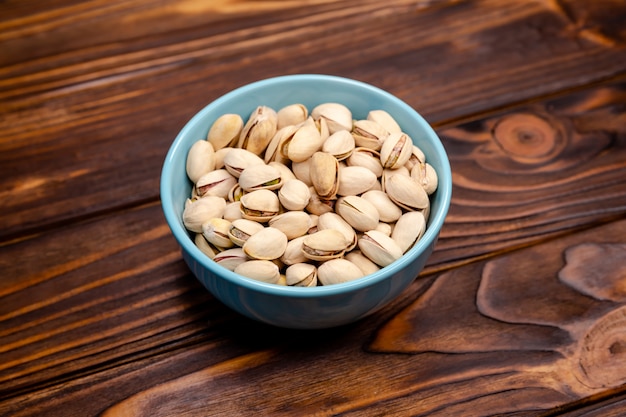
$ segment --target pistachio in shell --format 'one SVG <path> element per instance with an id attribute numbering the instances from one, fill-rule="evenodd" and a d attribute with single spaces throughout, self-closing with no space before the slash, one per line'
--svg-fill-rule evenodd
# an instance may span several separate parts
<path id="1" fill-rule="evenodd" d="M 248 238 L 242 247 L 243 251 L 252 259 L 272 260 L 280 258 L 285 252 L 288 240 L 285 234 L 277 228 L 271 227 L 265 227 L 264 229 L 255 233 Z"/>
<path id="2" fill-rule="evenodd" d="M 259 260 L 253 259 L 239 264 L 234 270 L 235 273 L 255 280 L 272 284 L 277 284 L 281 278 L 279 268 L 276 264 L 268 260 Z"/>
<path id="3" fill-rule="evenodd" d="M 215 120 L 215 121 L 211 126 L 207 135 L 207 141 L 212 144 L 214 149 L 217 150 L 234 145 L 237 141 L 243 128 L 244 124 L 243 120 L 239 114 L 223 114 Z"/>
<path id="4" fill-rule="evenodd" d="M 364 276 L 363 272 L 353 263 L 346 259 L 342 258 L 340 259 L 333 259 L 322 263 L 317 269 L 318 281 L 323 285 L 332 285 L 351 281 L 360 278 Z"/>

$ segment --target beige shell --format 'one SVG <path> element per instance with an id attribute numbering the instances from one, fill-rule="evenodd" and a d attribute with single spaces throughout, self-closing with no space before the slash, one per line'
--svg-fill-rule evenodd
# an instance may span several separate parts
<path id="1" fill-rule="evenodd" d="M 437 174 L 435 170 L 430 164 L 426 163 L 419 163 L 415 165 L 411 171 L 411 176 L 413 179 L 415 181 L 423 187 L 427 194 L 431 195 L 435 192 L 438 186 L 438 178 Z"/>
<path id="2" fill-rule="evenodd" d="M 342 233 L 344 237 L 349 243 L 345 251 L 351 251 L 357 244 L 357 235 L 354 229 L 342 217 L 335 213 L 329 212 L 319 216 L 317 220 L 317 231 L 332 229 L 336 230 Z"/>
<path id="3" fill-rule="evenodd" d="M 255 221 L 242 218 L 232 221 L 231 225 L 228 231 L 228 236 L 231 241 L 238 246 L 243 246 L 247 239 L 254 234 L 264 229 L 264 227 L 262 224 Z"/>
<path id="4" fill-rule="evenodd" d="M 254 259 L 272 260 L 280 258 L 285 252 L 288 240 L 285 234 L 281 231 L 272 227 L 265 227 L 264 229 L 255 233 L 248 238 L 242 247 L 243 251 L 250 257 Z"/>
<path id="5" fill-rule="evenodd" d="M 195 184 L 201 176 L 215 169 L 215 152 L 213 146 L 205 140 L 198 140 L 193 144 L 188 152 L 186 163 L 186 172 L 190 180 Z"/>
<path id="6" fill-rule="evenodd" d="M 375 206 L 368 201 L 358 196 L 345 196 L 338 199 L 334 210 L 349 224 L 358 231 L 364 232 L 375 228 L 379 221 L 379 213 Z"/>
<path id="7" fill-rule="evenodd" d="M 258 106 L 252 113 L 242 130 L 238 140 L 237 147 L 248 150 L 254 154 L 259 155 L 263 154 L 277 130 L 277 115 L 276 111 L 269 107 L 265 106 Z"/>
<path id="8" fill-rule="evenodd" d="M 203 253 L 211 259 L 213 259 L 216 254 L 220 252 L 217 248 L 213 247 L 204 237 L 201 233 L 196 233 L 194 237 L 194 243 L 201 251 Z"/>
<path id="9" fill-rule="evenodd" d="M 198 233 L 202 233 L 202 225 L 213 218 L 219 218 L 223 217 L 224 211 L 226 206 L 226 202 L 223 198 L 215 196 L 207 196 L 196 200 L 187 199 L 183 213 L 183 222 L 186 228 L 190 231 Z"/>
<path id="10" fill-rule="evenodd" d="M 316 152 L 312 155 L 310 169 L 310 178 L 313 186 L 318 196 L 322 199 L 331 199 L 336 196 L 339 183 L 339 167 L 337 159 L 331 154 L 324 152 Z"/>
<path id="11" fill-rule="evenodd" d="M 241 204 L 238 200 L 233 202 L 229 202 L 226 206 L 224 211 L 223 218 L 232 222 L 235 220 L 243 218 L 241 211 Z"/>
<path id="12" fill-rule="evenodd" d="M 215 255 L 213 259 L 217 264 L 229 270 L 234 271 L 237 266 L 242 263 L 247 261 L 249 259 L 242 249 L 237 247 L 225 250 Z"/>
<path id="13" fill-rule="evenodd" d="M 280 275 L 279 266 L 268 260 L 251 260 L 239 264 L 234 270 L 235 273 L 255 280 L 272 284 L 277 284 L 280 279 Z"/>
<path id="14" fill-rule="evenodd" d="M 284 254 L 280 257 L 280 261 L 287 265 L 292 265 L 298 263 L 303 263 L 308 261 L 308 258 L 305 257 L 302 249 L 304 240 L 306 235 L 288 241 Z"/>
<path id="15" fill-rule="evenodd" d="M 329 102 L 327 103 L 323 103 L 318 105 L 312 109 L 311 114 L 314 120 L 324 119 L 328 126 L 328 130 L 331 135 L 337 131 L 342 130 L 346 130 L 350 131 L 352 128 L 352 114 L 350 109 L 344 105 L 339 103 Z"/>
<path id="16" fill-rule="evenodd" d="M 403 132 L 390 134 L 382 145 L 380 152 L 380 156 L 381 162 L 384 168 L 388 168 L 395 169 L 404 166 L 412 155 L 413 144 L 411 138 L 404 133 Z"/>
<path id="17" fill-rule="evenodd" d="M 285 209 L 290 210 L 304 210 L 309 203 L 311 193 L 308 186 L 303 182 L 297 179 L 291 179 L 284 182 L 283 186 L 279 189 L 278 194 L 279 200 Z"/>
<path id="18" fill-rule="evenodd" d="M 280 153 L 293 162 L 301 162 L 306 160 L 311 157 L 314 153 L 321 149 L 323 141 L 315 125 L 306 124 L 297 129 L 297 130 L 294 134 L 286 139 L 280 146 Z"/>
<path id="19" fill-rule="evenodd" d="M 410 172 L 415 166 L 415 165 L 426 162 L 426 158 L 424 153 L 423 152 L 418 146 L 414 145 L 413 144 L 411 156 L 410 155 L 409 159 L 405 165 L 405 166 Z"/>
<path id="20" fill-rule="evenodd" d="M 309 214 L 303 211 L 288 211 L 278 215 L 269 220 L 269 226 L 279 229 L 286 235 L 289 240 L 305 235 L 308 231 L 310 227 L 310 219 Z"/>
<path id="21" fill-rule="evenodd" d="M 345 258 L 353 263 L 362 271 L 364 275 L 368 275 L 378 271 L 381 268 L 373 262 L 368 258 L 359 250 L 353 250 L 346 254 Z"/>
<path id="22" fill-rule="evenodd" d="M 215 168 L 213 169 L 220 169 L 224 168 L 224 160 L 225 156 L 234 148 L 226 147 L 228 148 L 222 148 L 215 151 Z"/>
<path id="23" fill-rule="evenodd" d="M 265 161 L 257 155 L 247 150 L 238 148 L 232 148 L 224 157 L 223 161 L 225 169 L 236 178 L 239 178 L 240 174 L 246 167 L 259 164 L 264 165 Z"/>
<path id="24" fill-rule="evenodd" d="M 340 169 L 339 180 L 337 191 L 337 195 L 343 196 L 354 195 L 359 195 L 369 190 L 374 187 L 377 181 L 377 178 L 375 174 L 367 168 L 358 166 L 347 166 Z"/>
<path id="25" fill-rule="evenodd" d="M 233 202 L 239 202 L 242 196 L 246 193 L 245 191 L 238 182 L 229 190 L 227 200 L 232 203 Z"/>
<path id="26" fill-rule="evenodd" d="M 256 221 L 263 222 L 267 221 L 278 214 L 280 210 L 280 204 L 277 196 L 273 191 L 261 189 L 253 191 L 242 196 L 240 200 L 241 204 L 241 210 L 243 218 Z"/>
<path id="27" fill-rule="evenodd" d="M 364 276 L 363 272 L 355 264 L 348 260 L 343 258 L 341 259 L 333 259 L 325 262 L 320 265 L 317 272 L 318 276 L 318 281 L 323 285 L 332 285 L 351 281 L 360 278 Z"/>
<path id="28" fill-rule="evenodd" d="M 418 211 L 412 211 L 404 214 L 399 218 L 390 237 L 398 244 L 403 253 L 404 253 L 414 245 L 423 235 L 426 229 L 426 220 L 423 214 Z"/>
<path id="29" fill-rule="evenodd" d="M 302 104 L 297 103 L 295 104 L 288 105 L 279 109 L 277 113 L 277 123 L 278 129 L 286 126 L 293 125 L 297 125 L 305 121 L 308 117 L 308 111 L 307 107 Z"/>
<path id="30" fill-rule="evenodd" d="M 383 222 L 379 222 L 375 229 L 372 229 L 379 231 L 388 236 L 391 236 L 393 228 L 391 224 Z"/>
<path id="31" fill-rule="evenodd" d="M 280 188 L 282 185 L 282 181 L 280 171 L 271 166 L 258 164 L 259 165 L 253 165 L 246 168 L 241 172 L 239 179 L 239 184 L 243 190 L 249 192 L 262 189 L 274 190 Z"/>
<path id="32" fill-rule="evenodd" d="M 286 155 L 283 154 L 281 150 L 285 141 L 289 140 L 298 129 L 295 125 L 289 125 L 279 129 L 272 138 L 267 147 L 264 156 L 264 161 L 269 164 L 269 162 L 274 161 L 280 162 L 288 165 L 289 161 Z"/>
<path id="33" fill-rule="evenodd" d="M 267 164 L 280 172 L 280 175 L 283 183 L 290 179 L 294 179 L 296 178 L 294 174 L 288 166 L 283 163 L 276 161 L 271 161 Z"/>
<path id="34" fill-rule="evenodd" d="M 379 214 L 379 220 L 383 222 L 394 222 L 398 220 L 402 214 L 402 209 L 390 199 L 386 192 L 378 190 L 369 190 L 361 195 L 362 198 L 368 201 L 375 206 Z"/>
<path id="35" fill-rule="evenodd" d="M 422 186 L 415 182 L 412 178 L 405 175 L 390 175 L 384 182 L 385 191 L 391 200 L 401 207 L 410 210 L 422 210 L 429 206 L 429 199 L 428 195 Z"/>
<path id="36" fill-rule="evenodd" d="M 313 287 L 317 285 L 317 269 L 314 265 L 307 263 L 297 263 L 287 267 L 285 272 L 286 284 L 290 286 Z"/>
<path id="37" fill-rule="evenodd" d="M 310 177 L 311 158 L 310 158 L 306 160 L 301 162 L 293 162 L 291 165 L 292 173 L 293 171 L 295 177 L 309 186 L 313 186 Z"/>
<path id="38" fill-rule="evenodd" d="M 383 168 L 382 164 L 380 160 L 380 156 L 379 152 L 373 150 L 368 148 L 360 147 L 356 147 L 346 162 L 348 166 L 359 166 L 364 167 L 368 169 L 374 173 L 377 178 L 381 176 L 383 172 Z"/>
<path id="39" fill-rule="evenodd" d="M 355 142 L 356 147 L 361 147 L 370 149 L 377 151 L 381 149 L 382 145 L 386 140 L 389 135 L 389 132 L 376 122 L 369 120 L 357 120 L 354 124 L 352 132 Z"/>
<path id="40" fill-rule="evenodd" d="M 382 267 L 388 266 L 390 264 L 401 257 L 403 253 L 401 249 L 398 245 L 392 238 L 377 230 L 371 230 L 364 233 L 358 240 L 358 246 L 362 253 L 376 264 Z"/>
<path id="41" fill-rule="evenodd" d="M 209 172 L 201 176 L 195 184 L 196 191 L 199 196 L 217 196 L 226 199 L 230 190 L 237 184 L 237 179 L 224 169 L 217 169 Z"/>
<path id="42" fill-rule="evenodd" d="M 339 230 L 328 229 L 326 230 L 319 230 L 312 234 L 306 235 L 302 243 L 302 251 L 305 257 L 312 260 L 323 261 L 341 257 L 345 253 L 346 249 L 350 243 Z"/>
<path id="43" fill-rule="evenodd" d="M 322 151 L 333 155 L 338 161 L 342 161 L 350 156 L 355 148 L 355 140 L 351 133 L 347 130 L 339 130 L 331 135 L 323 142 Z"/>
<path id="44" fill-rule="evenodd" d="M 231 227 L 231 222 L 222 218 L 213 218 L 202 225 L 202 234 L 208 242 L 219 248 L 223 248 L 224 249 L 233 247 L 234 245 L 228 235 Z"/>
<path id="45" fill-rule="evenodd" d="M 387 131 L 391 133 L 401 132 L 401 128 L 397 122 L 387 111 L 378 109 L 379 110 L 371 110 L 367 116 L 367 120 L 375 121 Z"/>
<path id="46" fill-rule="evenodd" d="M 322 199 L 316 192 L 313 186 L 309 187 L 310 195 L 309 202 L 306 207 L 306 209 L 310 214 L 319 215 L 324 213 L 331 212 L 335 210 L 336 202 L 338 200 L 330 199 Z"/>
<path id="47" fill-rule="evenodd" d="M 243 119 L 237 114 L 225 114 L 217 118 L 212 125 L 207 135 L 207 141 L 211 143 L 216 151 L 221 149 L 235 145 L 243 128 L 244 124 Z"/>

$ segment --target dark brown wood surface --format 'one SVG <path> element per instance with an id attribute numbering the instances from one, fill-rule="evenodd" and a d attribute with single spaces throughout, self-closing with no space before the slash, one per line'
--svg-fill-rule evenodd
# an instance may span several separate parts
<path id="1" fill-rule="evenodd" d="M 552 416 L 617 416 L 626 414 L 626 6 L 621 0 L 409 1 L 236 1 L 157 0 L 27 1 L 0 1 L 0 416 L 312 416 Z M 349 326 L 321 331 L 291 331 L 263 325 L 236 315 L 205 291 L 185 265 L 161 213 L 157 184 L 163 159 L 178 130 L 200 108 L 231 89 L 262 78 L 291 73 L 324 73 L 350 77 L 387 89 L 421 112 L 436 128 L 449 155 L 453 172 L 453 201 L 438 244 L 425 269 L 401 297 L 371 317 Z"/>

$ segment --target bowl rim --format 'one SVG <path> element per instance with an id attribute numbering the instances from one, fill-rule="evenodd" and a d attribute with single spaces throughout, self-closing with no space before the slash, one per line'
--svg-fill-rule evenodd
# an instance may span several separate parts
<path id="1" fill-rule="evenodd" d="M 160 179 L 160 194 L 162 210 L 169 228 L 182 249 L 212 275 L 246 289 L 273 295 L 301 298 L 328 297 L 343 294 L 372 286 L 399 272 L 418 258 L 420 254 L 436 242 L 450 206 L 452 190 L 452 176 L 448 155 L 438 135 L 421 114 L 402 100 L 385 90 L 364 82 L 339 76 L 320 74 L 292 74 L 268 78 L 252 82 L 234 89 L 215 99 L 192 116 L 179 132 L 171 144 L 163 163 Z M 307 287 L 284 286 L 262 282 L 241 276 L 215 263 L 197 247 L 175 212 L 174 203 L 169 191 L 172 187 L 174 158 L 181 150 L 183 139 L 191 128 L 202 121 L 206 115 L 232 98 L 259 88 L 282 83 L 286 81 L 300 81 L 311 82 L 328 81 L 366 90 L 373 94 L 381 96 L 402 108 L 415 119 L 426 131 L 436 151 L 441 157 L 442 172 L 438 172 L 439 181 L 437 193 L 441 194 L 441 208 L 430 213 L 429 225 L 421 239 L 400 258 L 389 265 L 367 276 L 347 282 L 327 286 Z"/>

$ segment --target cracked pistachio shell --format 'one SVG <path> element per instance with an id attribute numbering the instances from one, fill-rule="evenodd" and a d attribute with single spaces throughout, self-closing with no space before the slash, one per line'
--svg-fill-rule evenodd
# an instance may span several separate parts
<path id="1" fill-rule="evenodd" d="M 232 249 L 227 249 L 215 255 L 213 259 L 217 264 L 233 272 L 237 266 L 242 263 L 247 261 L 249 259 L 246 255 L 241 248 L 230 248 Z"/>
<path id="2" fill-rule="evenodd" d="M 433 194 L 436 190 L 438 186 L 438 178 L 437 174 L 435 170 L 430 164 L 426 163 L 417 163 L 411 171 L 411 175 L 412 179 L 422 186 L 428 195 Z"/>
<path id="3" fill-rule="evenodd" d="M 399 218 L 392 232 L 391 237 L 398 245 L 402 251 L 404 253 L 416 243 L 423 235 L 426 229 L 426 221 L 424 215 L 418 211 L 412 211 L 404 214 Z"/>
<path id="4" fill-rule="evenodd" d="M 309 261 L 304 255 L 302 249 L 305 236 L 301 236 L 288 241 L 284 254 L 280 257 L 280 261 L 284 264 L 289 266 L 298 263 L 304 263 Z"/>
<path id="5" fill-rule="evenodd" d="M 308 117 L 308 111 L 307 107 L 302 104 L 296 103 L 282 107 L 278 110 L 277 115 L 277 125 L 279 130 L 283 127 L 291 125 L 297 125 L 305 121 Z"/>
<path id="6" fill-rule="evenodd" d="M 241 247 L 246 241 L 249 237 L 258 232 L 264 229 L 264 226 L 260 223 L 250 220 L 241 218 L 232 221 L 231 225 L 228 231 L 228 236 L 231 241 L 236 245 Z"/>
<path id="7" fill-rule="evenodd" d="M 374 187 L 377 181 L 377 178 L 375 174 L 367 168 L 358 166 L 347 166 L 340 169 L 339 181 L 338 185 L 337 194 L 341 196 L 354 195 L 359 195 L 369 190 Z"/>
<path id="8" fill-rule="evenodd" d="M 260 155 L 264 153 L 267 147 L 277 130 L 277 112 L 268 106 L 258 106 L 252 113 L 241 131 L 237 145 L 238 148 L 246 149 L 256 155 Z"/>
<path id="9" fill-rule="evenodd" d="M 331 154 L 339 161 L 344 160 L 350 156 L 355 148 L 355 140 L 351 133 L 347 130 L 339 130 L 331 135 L 323 142 L 322 151 Z"/>
<path id="10" fill-rule="evenodd" d="M 202 233 L 202 224 L 213 218 L 223 217 L 224 211 L 226 206 L 226 202 L 223 198 L 215 196 L 207 196 L 196 200 L 187 199 L 183 213 L 183 223 L 188 230 L 198 233 Z"/>
<path id="11" fill-rule="evenodd" d="M 410 177 L 403 175 L 390 175 L 385 181 L 385 191 L 391 200 L 401 207 L 411 211 L 424 209 L 429 206 L 429 197 L 423 187 L 416 182 Z"/>
<path id="12" fill-rule="evenodd" d="M 401 257 L 403 253 L 401 249 L 398 245 L 392 238 L 377 230 L 369 230 L 360 237 L 358 241 L 358 246 L 363 254 L 379 266 L 384 267 L 390 264 Z"/>
<path id="13" fill-rule="evenodd" d="M 297 129 L 293 135 L 285 139 L 280 146 L 280 151 L 282 155 L 293 162 L 301 162 L 307 160 L 316 152 L 321 149 L 323 142 L 320 133 L 314 125 L 306 124 Z"/>
<path id="14" fill-rule="evenodd" d="M 313 186 L 309 187 L 310 195 L 309 203 L 307 204 L 306 209 L 310 214 L 319 215 L 324 213 L 331 212 L 335 210 L 336 200 L 332 199 L 322 199 L 316 192 Z"/>
<path id="15" fill-rule="evenodd" d="M 274 190 L 280 188 L 282 184 L 281 174 L 277 169 L 271 166 L 258 164 L 259 165 L 253 165 L 246 168 L 241 172 L 239 179 L 239 184 L 244 191 L 249 192 L 262 189 Z"/>
<path id="16" fill-rule="evenodd" d="M 383 110 L 371 110 L 368 114 L 366 118 L 371 121 L 377 122 L 381 126 L 390 133 L 394 133 L 401 132 L 401 128 L 393 117 L 387 112 Z"/>
<path id="17" fill-rule="evenodd" d="M 393 175 L 403 175 L 410 178 L 410 173 L 406 167 L 404 166 L 403 166 L 397 169 L 384 168 L 383 173 L 380 178 L 381 186 L 383 191 L 387 191 L 385 186 L 387 179 Z"/>
<path id="18" fill-rule="evenodd" d="M 378 151 L 389 135 L 389 132 L 376 122 L 369 120 L 358 120 L 354 122 L 354 126 L 352 130 L 352 134 L 355 140 L 356 147 L 362 147 Z"/>
<path id="19" fill-rule="evenodd" d="M 415 145 L 413 145 L 411 155 L 409 159 L 405 165 L 406 168 L 410 171 L 418 164 L 427 162 L 426 161 L 426 159 L 425 155 L 421 149 Z"/>
<path id="20" fill-rule="evenodd" d="M 364 275 L 368 275 L 378 271 L 381 268 L 373 262 L 368 258 L 359 250 L 353 250 L 345 255 L 345 258 L 353 263 L 361 270 Z"/>
<path id="21" fill-rule="evenodd" d="M 224 157 L 223 161 L 225 169 L 236 178 L 238 178 L 243 170 L 249 166 L 256 165 L 261 165 L 265 164 L 265 161 L 257 155 L 245 149 L 235 148 L 230 148 L 229 152 Z"/>
<path id="22" fill-rule="evenodd" d="M 212 125 L 207 135 L 207 141 L 211 143 L 216 151 L 223 148 L 235 145 L 239 137 L 244 125 L 243 120 L 238 114 L 225 114 L 217 118 Z"/>
<path id="23" fill-rule="evenodd" d="M 355 229 L 362 232 L 374 229 L 378 225 L 379 219 L 379 213 L 375 206 L 368 201 L 358 196 L 345 196 L 338 199 L 334 210 L 349 224 Z"/>
<path id="24" fill-rule="evenodd" d="M 224 169 L 217 169 L 219 170 L 214 170 L 203 175 L 199 178 L 195 185 L 196 190 L 198 195 L 202 197 L 207 196 L 217 196 L 225 199 L 228 198 L 229 192 L 237 183 L 237 179 Z"/>
<path id="25" fill-rule="evenodd" d="M 241 209 L 241 205 L 239 201 L 235 201 L 233 202 L 229 202 L 226 206 L 224 211 L 223 218 L 232 222 L 235 220 L 243 218 L 242 216 Z"/>
<path id="26" fill-rule="evenodd" d="M 327 260 L 341 257 L 345 253 L 346 249 L 350 243 L 339 230 L 332 229 L 328 229 L 326 230 L 319 230 L 315 233 L 304 236 L 304 239 L 302 243 L 302 252 L 306 258 L 317 261 L 325 261 Z"/>
<path id="27" fill-rule="evenodd" d="M 280 210 L 280 204 L 277 196 L 273 191 L 261 189 L 253 191 L 242 196 L 239 201 L 241 202 L 241 210 L 243 218 L 256 221 L 263 222 L 267 221 L 278 214 Z"/>
<path id="28" fill-rule="evenodd" d="M 266 149 L 264 156 L 264 161 L 269 164 L 272 161 L 276 161 L 287 164 L 289 160 L 285 154 L 284 156 L 281 150 L 285 141 L 289 140 L 298 129 L 295 125 L 289 125 L 279 129 L 272 138 Z"/>
<path id="29" fill-rule="evenodd" d="M 229 231 L 231 226 L 231 222 L 222 218 L 213 218 L 202 225 L 202 234 L 208 242 L 219 248 L 225 249 L 235 246 L 229 237 Z"/>
<path id="30" fill-rule="evenodd" d="M 273 284 L 278 284 L 281 278 L 279 268 L 276 264 L 268 260 L 251 260 L 239 264 L 234 270 L 235 273 L 255 280 Z"/>
<path id="31" fill-rule="evenodd" d="M 293 162 L 291 166 L 292 171 L 295 177 L 306 184 L 308 187 L 312 186 L 312 181 L 311 183 L 310 174 L 311 160 L 310 158 L 306 160 L 301 162 Z"/>
<path id="32" fill-rule="evenodd" d="M 285 272 L 286 284 L 290 286 L 313 287 L 317 285 L 317 269 L 314 265 L 307 263 L 297 263 L 287 267 Z"/>
<path id="33" fill-rule="evenodd" d="M 317 231 L 332 229 L 337 230 L 343 234 L 345 239 L 349 242 L 348 246 L 346 248 L 346 252 L 351 250 L 357 245 L 357 235 L 354 229 L 339 215 L 333 212 L 329 212 L 318 216 L 317 223 Z"/>
<path id="34" fill-rule="evenodd" d="M 244 189 L 241 186 L 238 182 L 229 190 L 228 194 L 227 199 L 230 202 L 238 202 L 245 193 Z"/>
<path id="35" fill-rule="evenodd" d="M 279 200 L 285 209 L 297 211 L 304 210 L 309 203 L 311 193 L 308 186 L 303 182 L 294 178 L 284 182 L 283 186 L 279 189 L 278 194 Z"/>
<path id="36" fill-rule="evenodd" d="M 310 169 L 310 178 L 314 188 L 321 199 L 331 199 L 336 196 L 339 183 L 339 167 L 337 159 L 331 154 L 324 152 L 316 152 L 312 155 Z"/>
<path id="37" fill-rule="evenodd" d="M 194 243 L 200 250 L 203 253 L 211 259 L 214 259 L 215 255 L 220 252 L 220 250 L 212 246 L 204 237 L 202 233 L 196 233 L 194 237 Z"/>
<path id="38" fill-rule="evenodd" d="M 383 167 L 394 169 L 404 166 L 412 155 L 413 144 L 410 137 L 401 132 L 399 133 L 394 133 L 389 135 L 382 145 L 380 152 L 380 156 Z"/>
<path id="39" fill-rule="evenodd" d="M 329 132 L 331 135 L 337 131 L 342 130 L 351 130 L 353 121 L 352 114 L 349 108 L 342 104 L 338 103 L 329 102 L 327 103 L 319 104 L 311 110 L 311 115 L 315 121 L 316 120 L 324 119 L 327 123 Z"/>
<path id="40" fill-rule="evenodd" d="M 309 214 L 310 220 L 310 227 L 308 233 L 309 234 L 315 233 L 317 230 L 319 219 L 320 216 L 318 215 L 313 214 Z"/>
<path id="41" fill-rule="evenodd" d="M 193 144 L 188 153 L 186 163 L 186 172 L 190 180 L 195 184 L 201 176 L 215 169 L 215 154 L 213 146 L 205 140 L 198 140 Z"/>
<path id="42" fill-rule="evenodd" d="M 361 195 L 361 197 L 373 204 L 376 208 L 379 214 L 379 220 L 383 222 L 394 222 L 398 220 L 402 214 L 402 209 L 391 200 L 385 192 L 378 190 L 369 190 Z"/>
<path id="43" fill-rule="evenodd" d="M 269 220 L 268 225 L 280 230 L 286 235 L 289 240 L 305 235 L 308 231 L 310 227 L 310 219 L 309 214 L 303 211 L 288 211 L 278 215 Z"/>
<path id="44" fill-rule="evenodd" d="M 346 162 L 348 166 L 359 166 L 364 167 L 368 169 L 374 173 L 377 178 L 381 176 L 383 172 L 383 168 L 382 164 L 380 160 L 380 155 L 378 152 L 368 148 L 360 147 L 356 147 Z"/>
<path id="45" fill-rule="evenodd" d="M 323 285 L 332 285 L 351 281 L 360 278 L 364 276 L 363 272 L 357 266 L 347 259 L 342 258 L 340 259 L 332 259 L 321 264 L 318 268 L 318 281 Z"/>
<path id="46" fill-rule="evenodd" d="M 288 241 L 286 235 L 278 229 L 273 227 L 265 227 L 264 229 L 255 233 L 248 238 L 242 247 L 243 251 L 251 258 L 255 259 L 270 260 L 277 259 L 284 255 Z"/>

